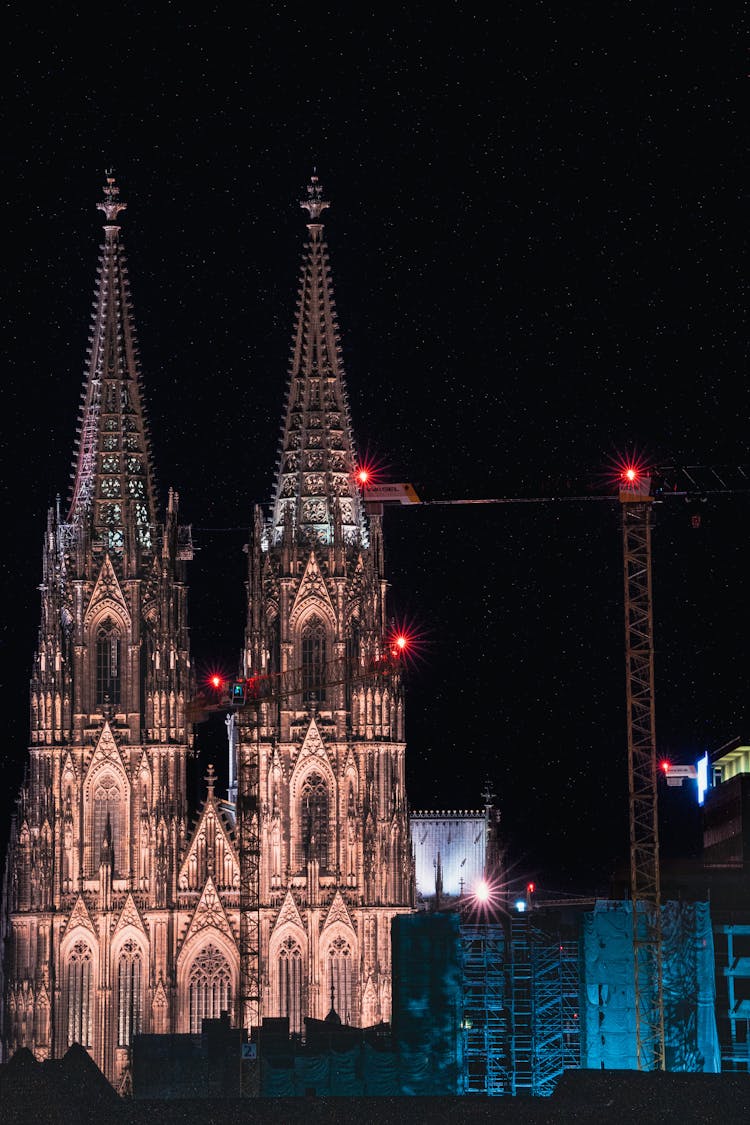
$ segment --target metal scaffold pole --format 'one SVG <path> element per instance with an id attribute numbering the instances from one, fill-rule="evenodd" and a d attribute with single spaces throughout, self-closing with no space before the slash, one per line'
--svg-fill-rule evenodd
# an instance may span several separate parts
<path id="1" fill-rule="evenodd" d="M 259 766 L 260 716 L 261 704 L 242 715 L 241 724 L 253 731 L 253 737 L 239 738 L 237 809 L 240 881 L 240 1026 L 246 1028 L 249 1036 L 254 1028 L 259 1030 L 261 1009 L 260 998 L 260 917 L 258 788 Z M 256 1052 L 254 1057 L 242 1058 L 241 1089 L 244 1096 L 260 1096 L 259 1060 Z"/>
<path id="2" fill-rule="evenodd" d="M 665 1069 L 662 961 L 662 939 L 657 797 L 657 771 L 655 731 L 651 537 L 652 501 L 649 478 L 636 475 L 630 486 L 623 485 L 620 490 L 623 544 L 628 759 L 631 898 L 632 902 L 636 1044 L 638 1069 L 647 1071 Z"/>

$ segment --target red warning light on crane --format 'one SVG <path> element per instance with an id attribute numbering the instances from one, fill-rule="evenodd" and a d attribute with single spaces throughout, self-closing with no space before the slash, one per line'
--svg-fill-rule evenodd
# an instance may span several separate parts
<path id="1" fill-rule="evenodd" d="M 356 476 L 357 481 L 364 487 L 369 483 L 370 479 L 370 473 L 368 469 L 363 467 L 357 471 Z"/>
<path id="2" fill-rule="evenodd" d="M 666 775 L 669 772 L 671 763 L 667 760 L 663 760 L 660 764 L 662 770 Z"/>
<path id="3" fill-rule="evenodd" d="M 217 674 L 213 674 L 210 678 L 210 686 L 216 690 L 222 689 L 224 682 L 222 677 Z"/>

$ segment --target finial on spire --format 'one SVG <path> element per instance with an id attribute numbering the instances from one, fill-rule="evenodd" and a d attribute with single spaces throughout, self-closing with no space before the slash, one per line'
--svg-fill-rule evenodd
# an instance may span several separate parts
<path id="1" fill-rule="evenodd" d="M 115 222 L 120 212 L 126 209 L 127 203 L 118 201 L 119 189 L 115 181 L 113 168 L 105 170 L 106 183 L 103 189 L 105 197 L 104 201 L 97 204 L 97 209 L 102 210 L 108 223 Z"/>
<path id="2" fill-rule="evenodd" d="M 308 211 L 310 217 L 313 222 L 319 221 L 322 212 L 330 206 L 330 202 L 323 200 L 323 188 L 314 168 L 310 182 L 307 187 L 307 191 L 308 199 L 300 202 L 300 206 Z"/>
<path id="3" fill-rule="evenodd" d="M 208 797 L 213 798 L 216 779 L 215 769 L 213 763 L 209 763 L 207 767 L 207 774 L 204 780 L 206 781 L 208 790 Z"/>

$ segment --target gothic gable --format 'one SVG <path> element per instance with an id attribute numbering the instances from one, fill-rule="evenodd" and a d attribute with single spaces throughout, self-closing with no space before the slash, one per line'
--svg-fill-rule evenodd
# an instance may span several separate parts
<path id="1" fill-rule="evenodd" d="M 98 936 L 96 929 L 93 923 L 82 895 L 79 894 L 65 928 L 65 933 L 70 933 L 77 927 L 82 927 L 88 930 L 96 937 Z"/>
<path id="2" fill-rule="evenodd" d="M 326 917 L 322 930 L 323 932 L 338 923 L 343 925 L 349 930 L 354 931 L 354 927 L 348 910 L 346 904 L 340 891 L 337 890 Z"/>
<path id="3" fill-rule="evenodd" d="M 85 616 L 84 622 L 87 627 L 95 618 L 103 616 L 109 612 L 113 613 L 129 627 L 131 623 L 131 616 L 124 596 L 108 554 L 103 561 Z"/>
<path id="4" fill-rule="evenodd" d="M 92 775 L 101 766 L 108 764 L 114 767 L 117 772 L 122 775 L 129 789 L 129 782 L 126 768 L 108 720 L 105 722 L 86 771 L 86 780 L 89 781 Z"/>
<path id="5" fill-rule="evenodd" d="M 293 626 L 305 611 L 313 606 L 324 613 L 329 619 L 331 624 L 335 623 L 336 616 L 325 581 L 319 567 L 314 551 L 311 551 L 300 585 L 291 610 L 290 622 Z"/>
<path id="6" fill-rule="evenodd" d="M 134 901 L 132 894 L 129 892 L 119 918 L 114 928 L 113 935 L 115 935 L 130 925 L 147 936 L 146 929 L 139 911 Z"/>
<path id="7" fill-rule="evenodd" d="M 232 944 L 236 944 L 236 940 L 212 878 L 208 876 L 198 904 L 189 925 L 182 944 L 182 951 L 196 937 L 209 929 L 217 931 L 224 935 Z"/>
<path id="8" fill-rule="evenodd" d="M 214 796 L 210 792 L 191 837 L 186 855 L 179 872 L 178 885 L 182 890 L 197 890 L 210 877 L 221 887 L 233 888 L 239 885 L 239 859 L 233 840 L 217 807 Z"/>
<path id="9" fill-rule="evenodd" d="M 330 760 L 314 716 L 310 721 L 308 728 L 294 763 L 294 774 L 298 780 L 300 771 L 313 762 L 329 770 L 331 778 L 334 778 Z"/>
<path id="10" fill-rule="evenodd" d="M 304 924 L 293 896 L 290 889 L 287 893 L 272 930 L 272 934 L 276 933 L 284 926 L 291 925 L 304 931 Z"/>

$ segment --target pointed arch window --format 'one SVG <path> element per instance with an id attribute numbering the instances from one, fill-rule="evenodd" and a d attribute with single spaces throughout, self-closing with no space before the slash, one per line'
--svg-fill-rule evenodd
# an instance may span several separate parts
<path id="1" fill-rule="evenodd" d="M 124 830 L 123 797 L 118 781 L 109 773 L 96 776 L 91 792 L 89 851 L 89 878 L 98 876 L 102 842 L 104 838 L 108 816 L 114 855 L 114 876 L 122 874 L 122 864 L 124 843 L 123 834 Z"/>
<path id="2" fill-rule="evenodd" d="M 316 858 L 322 870 L 329 867 L 329 801 L 327 785 L 323 777 L 318 772 L 311 772 L 305 779 L 300 792 L 300 844 L 299 867 Z"/>
<path id="3" fill-rule="evenodd" d="M 86 1048 L 92 1045 L 93 1002 L 92 973 L 92 954 L 88 945 L 82 941 L 77 941 L 73 947 L 68 961 L 67 974 L 67 1011 L 68 1019 L 67 1036 L 68 1046 L 78 1043 Z"/>
<path id="4" fill-rule="evenodd" d="M 142 1015 L 142 956 L 139 946 L 131 939 L 124 943 L 118 959 L 117 974 L 118 1036 L 118 1046 L 126 1047 L 131 1045 L 133 1036 L 141 1031 Z"/>
<path id="5" fill-rule="evenodd" d="M 344 937 L 335 938 L 329 947 L 327 959 L 327 977 L 328 993 L 331 1004 L 344 1024 L 352 1024 L 354 1012 L 354 993 L 353 970 L 351 947 Z"/>
<path id="6" fill-rule="evenodd" d="M 298 942 L 291 936 L 286 938 L 280 947 L 278 961 L 278 1010 L 280 1017 L 288 1017 L 290 1033 L 302 1033 L 302 954 Z"/>
<path id="7" fill-rule="evenodd" d="M 317 616 L 312 616 L 302 628 L 301 642 L 302 684 L 304 703 L 322 702 L 326 700 L 325 678 L 325 667 L 327 656 L 327 634 L 324 622 Z"/>
<path id="8" fill-rule="evenodd" d="M 108 704 L 119 705 L 121 701 L 121 639 L 117 627 L 110 617 L 107 617 L 97 629 L 96 638 L 96 706 Z"/>
<path id="9" fill-rule="evenodd" d="M 190 1029 L 190 1034 L 200 1034 L 202 1030 L 202 1020 L 207 1019 L 218 1019 L 222 1011 L 231 1013 L 232 991 L 232 977 L 230 967 L 222 952 L 211 943 L 198 953 L 191 968 L 188 981 Z"/>

